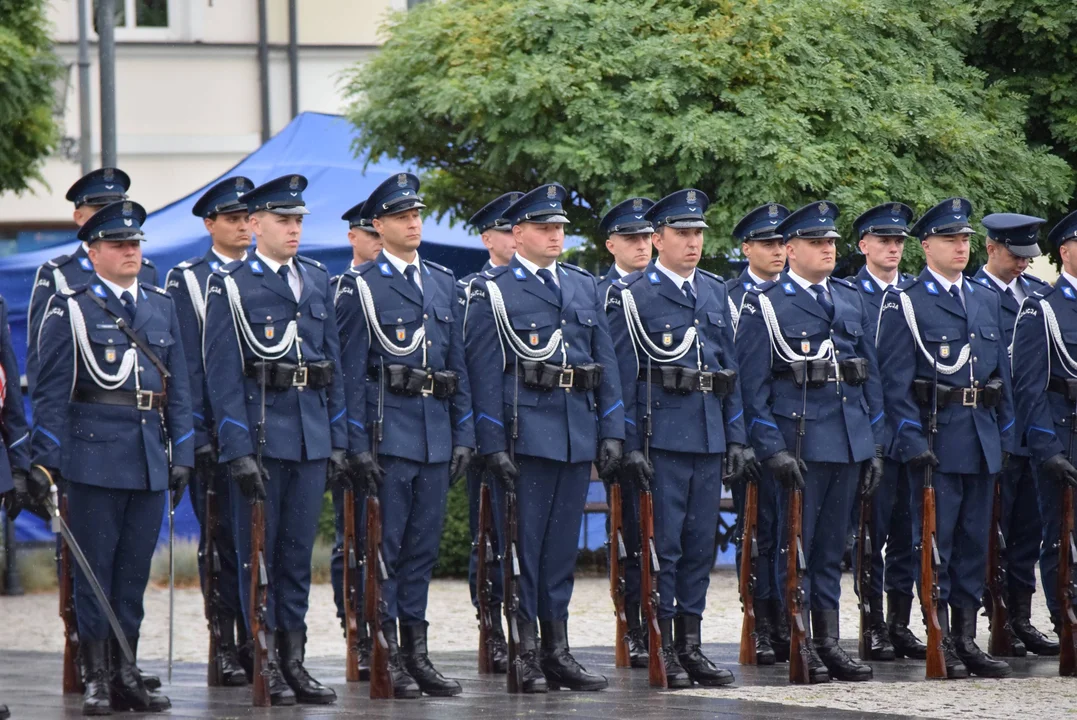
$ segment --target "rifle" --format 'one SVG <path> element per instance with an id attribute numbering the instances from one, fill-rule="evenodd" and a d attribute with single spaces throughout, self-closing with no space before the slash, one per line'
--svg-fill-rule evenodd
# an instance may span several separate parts
<path id="1" fill-rule="evenodd" d="M 252 687 L 253 705 L 257 707 L 268 707 L 272 704 L 269 689 L 269 653 L 267 633 L 268 595 L 268 573 L 265 560 L 265 528 L 264 505 L 262 501 L 254 499 L 251 504 L 251 524 L 250 621 L 253 646 L 253 664 Z M 263 452 L 266 441 L 266 373 L 262 371 L 260 380 L 261 402 L 261 413 L 257 433 L 256 463 L 260 478 L 264 478 Z"/>
<path id="2" fill-rule="evenodd" d="M 223 685 L 223 673 L 220 660 L 219 645 L 222 635 L 220 615 L 222 600 L 220 592 L 220 577 L 222 570 L 219 551 L 217 546 L 218 520 L 217 496 L 213 483 L 212 475 L 203 479 L 205 486 L 204 530 L 205 535 L 204 554 L 205 574 L 204 609 L 209 631 L 209 646 L 207 670 L 207 686 L 216 687 Z"/>
<path id="3" fill-rule="evenodd" d="M 505 491 L 505 538 L 503 574 L 504 590 L 504 613 L 508 627 L 507 648 L 508 659 L 507 690 L 510 694 L 520 693 L 522 689 L 523 662 L 519 655 L 519 631 L 517 615 L 520 607 L 519 586 L 520 567 L 518 556 L 518 509 L 515 488 L 511 485 Z M 513 411 L 509 441 L 509 457 L 515 464 L 515 445 L 519 435 L 518 416 L 519 358 L 517 354 L 514 358 L 515 367 L 514 376 Z"/>
<path id="4" fill-rule="evenodd" d="M 808 661 L 807 632 L 803 610 L 804 597 L 803 580 L 806 570 L 806 560 L 803 545 L 802 533 L 803 511 L 803 491 L 795 482 L 789 491 L 789 526 L 787 568 L 787 603 L 790 621 L 789 679 L 791 683 L 806 684 L 810 682 Z M 802 453 L 803 438 L 806 431 L 806 418 L 808 375 L 807 361 L 803 361 L 804 371 L 801 379 L 802 411 L 797 421 L 794 456 L 799 469 Z"/>
<path id="5" fill-rule="evenodd" d="M 640 529 L 641 547 L 644 557 L 641 562 L 641 592 L 647 592 L 647 601 L 643 607 L 648 628 L 649 682 L 652 687 L 664 688 L 668 687 L 664 661 L 662 657 L 662 639 L 658 620 L 660 596 L 658 582 L 658 577 L 660 569 L 654 539 L 654 523 L 653 496 L 650 488 L 645 486 L 640 490 Z M 643 420 L 644 433 L 643 452 L 649 464 L 650 443 L 652 432 L 651 402 L 652 398 L 652 360 L 648 353 L 646 414 Z"/>
<path id="6" fill-rule="evenodd" d="M 628 632 L 625 605 L 625 563 L 627 556 L 623 535 L 623 524 L 621 490 L 619 483 L 614 479 L 609 486 L 609 537 L 607 543 L 607 550 L 609 562 L 609 572 L 610 592 L 615 611 L 615 665 L 619 668 L 627 668 L 631 665 L 626 637 Z"/>
<path id="7" fill-rule="evenodd" d="M 479 518 L 478 533 L 476 541 L 477 557 L 476 578 L 479 626 L 478 673 L 483 674 L 492 674 L 494 670 L 490 649 L 490 635 L 493 625 L 493 619 L 491 611 L 493 584 L 490 576 L 491 568 L 496 566 L 498 560 L 494 551 L 492 539 L 493 530 L 493 515 L 490 489 L 484 473 L 481 478 L 478 516 Z"/>
<path id="8" fill-rule="evenodd" d="M 988 556 L 986 584 L 990 600 L 990 632 L 988 644 L 988 652 L 993 655 L 1007 657 L 1013 655 L 1013 647 L 1009 612 L 1005 600 L 1007 585 L 1007 571 L 1004 561 L 1006 545 L 1001 526 L 1002 501 L 1001 478 L 995 482 L 991 529 L 988 534 Z"/>
<path id="9" fill-rule="evenodd" d="M 63 538 L 58 538 L 56 546 L 60 572 L 59 585 L 59 614 L 63 622 L 65 641 L 64 645 L 62 689 L 64 694 L 81 694 L 84 690 L 83 680 L 78 663 L 79 645 L 79 636 L 74 602 L 73 573 L 72 561 L 69 548 Z M 59 497 L 59 513 L 65 521 L 68 516 L 68 510 L 66 494 Z"/>
<path id="10" fill-rule="evenodd" d="M 868 497 L 861 497 L 857 536 L 855 564 L 859 606 L 859 624 L 858 653 L 861 660 L 870 661 L 871 639 L 871 623 L 869 599 L 871 595 L 872 576 L 871 572 L 872 556 L 871 518 L 872 512 L 872 500 Z"/>
<path id="11" fill-rule="evenodd" d="M 1075 512 L 1074 489 L 1065 483 L 1061 483 L 1062 498 L 1059 555 L 1058 597 L 1060 605 L 1060 649 L 1059 676 L 1077 676 L 1077 614 L 1074 607 L 1077 602 L 1077 579 L 1074 572 L 1074 566 L 1077 562 L 1077 539 L 1075 535 Z M 1070 419 L 1070 431 L 1068 443 L 1067 458 L 1073 463 L 1077 433 L 1077 405 L 1075 405 L 1074 412 Z"/>
<path id="12" fill-rule="evenodd" d="M 357 577 L 359 568 L 356 525 L 355 493 L 351 490 L 345 490 L 343 494 L 343 543 L 342 551 L 344 556 L 343 583 L 343 602 L 345 615 L 346 657 L 346 682 L 356 682 L 360 681 L 359 615 L 361 611 Z"/>
<path id="13" fill-rule="evenodd" d="M 922 532 L 920 558 L 920 599 L 927 629 L 926 679 L 946 679 L 946 671 L 942 645 L 942 631 L 937 612 L 937 605 L 939 598 L 938 567 L 941 563 L 937 547 L 935 493 L 933 485 L 933 466 L 928 462 L 924 469 L 922 500 Z M 928 421 L 927 449 L 932 452 L 937 431 L 938 385 L 937 353 L 933 359 L 934 375 L 931 404 Z"/>
<path id="14" fill-rule="evenodd" d="M 382 518 L 377 486 L 372 482 L 368 488 L 366 526 L 366 588 L 364 613 L 370 635 L 374 640 L 370 663 L 370 699 L 389 699 L 395 696 L 389 670 L 389 647 L 381 622 L 381 613 L 386 607 L 381 595 L 381 583 L 388 577 L 381 551 L 382 531 Z M 372 427 L 371 451 L 376 466 L 378 461 L 378 451 L 383 435 L 384 405 L 384 359 L 382 359 L 379 373 L 378 416 Z"/>
<path id="15" fill-rule="evenodd" d="M 743 523 L 741 543 L 741 560 L 739 572 L 739 591 L 743 615 L 738 663 L 745 665 L 757 665 L 757 644 L 756 621 L 754 602 L 754 593 L 756 580 L 755 567 L 759 554 L 757 542 L 758 526 L 757 510 L 758 506 L 758 486 L 753 480 L 745 479 L 745 498 L 742 513 Z"/>

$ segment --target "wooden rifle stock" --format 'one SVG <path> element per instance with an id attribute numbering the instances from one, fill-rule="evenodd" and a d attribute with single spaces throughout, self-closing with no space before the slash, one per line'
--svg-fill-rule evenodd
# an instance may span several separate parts
<path id="1" fill-rule="evenodd" d="M 1074 489 L 1066 483 L 1062 483 L 1061 519 L 1059 541 L 1059 565 L 1057 589 L 1059 603 L 1060 643 L 1059 676 L 1077 676 L 1077 612 L 1074 607 L 1077 602 L 1077 579 L 1074 572 L 1074 566 L 1077 562 L 1077 529 L 1075 529 L 1075 510 Z M 1070 419 L 1070 429 L 1067 457 L 1073 463 L 1077 433 L 1077 407 Z"/>
<path id="2" fill-rule="evenodd" d="M 507 651 L 508 657 L 507 690 L 510 694 L 520 693 L 522 689 L 522 675 L 523 665 L 519 652 L 519 636 L 518 613 L 520 605 L 519 588 L 520 570 L 518 556 L 518 517 L 517 496 L 513 487 L 505 491 L 505 540 L 503 573 L 504 589 L 504 610 L 507 626 Z"/>
<path id="3" fill-rule="evenodd" d="M 1006 604 L 1007 574 L 1005 563 L 1006 544 L 1001 527 L 1002 504 L 1001 479 L 995 479 L 995 486 L 991 525 L 988 535 L 989 543 L 986 585 L 991 603 L 988 651 L 992 655 L 1008 657 L 1013 655 L 1013 646 L 1010 628 L 1010 618 L 1008 608 Z"/>
<path id="4" fill-rule="evenodd" d="M 381 622 L 380 616 L 384 602 L 381 596 L 381 582 L 387 577 L 381 553 L 382 525 L 380 502 L 376 494 L 372 493 L 367 498 L 367 524 L 366 533 L 367 569 L 365 603 L 365 614 L 370 636 L 374 639 L 370 663 L 370 699 L 388 699 L 393 697 L 393 688 L 388 666 L 389 660 L 389 647 Z"/>
<path id="5" fill-rule="evenodd" d="M 269 657 L 266 621 L 267 617 L 268 575 L 265 563 L 265 535 L 264 502 L 255 500 L 251 507 L 251 557 L 250 588 L 251 608 L 250 612 L 251 624 L 251 633 L 254 648 L 252 688 L 253 693 L 253 705 L 257 707 L 268 707 L 272 704 L 269 689 Z"/>
<path id="6" fill-rule="evenodd" d="M 659 566 L 654 537 L 654 524 L 653 495 L 649 489 L 641 490 L 640 501 L 640 524 L 641 544 L 645 556 L 641 560 L 641 583 L 642 591 L 647 593 L 644 611 L 648 628 L 649 674 L 650 687 L 664 688 L 668 686 L 664 662 L 662 656 L 662 639 L 658 620 L 660 597 L 658 586 Z"/>
<path id="7" fill-rule="evenodd" d="M 743 614 L 738 663 L 745 665 L 757 665 L 757 641 L 754 599 L 756 565 L 759 553 L 757 544 L 758 524 L 758 488 L 756 483 L 745 479 L 745 499 L 743 509 L 743 525 L 741 543 L 741 554 L 739 574 L 739 591 Z"/>
<path id="8" fill-rule="evenodd" d="M 612 480 L 609 485 L 609 535 L 607 546 L 609 569 L 610 595 L 613 601 L 615 613 L 615 667 L 626 668 L 630 667 L 630 660 L 627 639 L 628 628 L 625 607 L 625 562 L 627 554 L 623 537 L 623 522 L 621 488 L 617 480 Z"/>
<path id="9" fill-rule="evenodd" d="M 806 684 L 810 682 L 808 658 L 807 630 L 803 604 L 804 598 L 803 577 L 806 572 L 806 559 L 804 553 L 802 536 L 803 494 L 801 489 L 795 485 L 789 492 L 789 525 L 786 590 L 788 611 L 790 620 L 789 681 L 795 684 Z"/>
<path id="10" fill-rule="evenodd" d="M 64 645 L 62 687 L 64 694 L 81 694 L 84 690 L 83 678 L 78 663 L 79 637 L 74 601 L 73 576 L 73 568 L 71 555 L 66 542 L 59 536 L 57 548 L 60 575 L 59 580 L 59 613 L 64 626 Z M 68 515 L 68 510 L 66 494 L 60 494 L 59 511 L 66 523 Z"/>
<path id="11" fill-rule="evenodd" d="M 204 599 L 204 609 L 209 631 L 209 641 L 207 671 L 207 687 L 221 687 L 224 681 L 219 646 L 222 635 L 221 618 L 222 601 L 220 591 L 221 561 L 217 545 L 218 521 L 217 495 L 213 485 L 213 474 L 209 472 L 208 476 L 195 480 L 202 482 L 205 489 L 204 525 L 203 530 L 205 536 L 204 549 L 204 568 L 205 576 Z"/>
<path id="12" fill-rule="evenodd" d="M 478 605 L 479 627 L 478 670 L 479 674 L 493 674 L 494 670 L 490 646 L 492 629 L 494 620 L 492 616 L 492 595 L 493 585 L 490 575 L 490 569 L 496 565 L 497 559 L 493 549 L 493 514 L 490 488 L 483 476 L 480 486 L 478 534 L 476 540 L 477 561 L 476 568 L 476 585 Z"/>
<path id="13" fill-rule="evenodd" d="M 870 599 L 872 582 L 871 569 L 873 551 L 872 546 L 871 526 L 872 502 L 869 497 L 861 497 L 860 504 L 855 561 L 859 607 L 859 619 L 858 654 L 861 660 L 870 661 L 871 637 Z"/>
<path id="14" fill-rule="evenodd" d="M 360 564 L 356 525 L 356 512 L 355 495 L 352 490 L 344 490 L 343 495 L 343 528 L 342 551 L 344 560 L 343 577 L 343 601 L 345 616 L 346 656 L 346 682 L 360 682 L 360 667 L 359 627 L 361 610 L 358 588 Z"/>
<path id="15" fill-rule="evenodd" d="M 943 679 L 947 678 L 942 641 L 942 632 L 937 610 L 940 594 L 938 582 L 938 568 L 941 563 L 937 546 L 936 501 L 933 483 L 933 467 L 930 462 L 925 465 L 922 495 L 922 524 L 920 568 L 920 598 L 927 632 L 926 679 Z M 928 422 L 927 449 L 932 453 L 937 429 L 938 389 L 938 356 L 933 357 L 934 376 Z"/>

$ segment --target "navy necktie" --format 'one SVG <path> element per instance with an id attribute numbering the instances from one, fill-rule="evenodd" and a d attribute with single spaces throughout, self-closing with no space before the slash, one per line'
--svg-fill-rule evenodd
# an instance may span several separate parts
<path id="1" fill-rule="evenodd" d="M 696 300 L 696 296 L 692 287 L 691 282 L 686 280 L 682 285 L 682 291 L 694 307 Z"/>
<path id="2" fill-rule="evenodd" d="M 829 297 L 826 288 L 820 284 L 810 285 L 810 289 L 815 293 L 817 301 L 826 313 L 829 319 L 833 319 L 835 310 L 834 304 Z"/>
<path id="3" fill-rule="evenodd" d="M 562 301 L 561 291 L 554 279 L 553 275 L 550 270 L 544 268 L 537 270 L 537 275 L 556 298 L 558 304 L 560 305 Z"/>
<path id="4" fill-rule="evenodd" d="M 417 272 L 417 268 L 413 265 L 408 265 L 405 269 L 405 277 L 419 294 L 422 296 L 422 289 L 419 287 L 416 276 Z"/>
<path id="5" fill-rule="evenodd" d="M 285 285 L 290 287 L 289 282 L 289 268 L 287 265 L 283 265 L 278 269 L 277 273 L 285 284 Z"/>
<path id="6" fill-rule="evenodd" d="M 126 313 L 129 324 L 132 324 L 135 316 L 136 308 L 134 299 L 132 295 L 129 291 L 125 291 L 121 294 L 120 299 Z"/>
<path id="7" fill-rule="evenodd" d="M 950 286 L 950 293 L 955 299 L 958 303 L 964 309 L 964 304 L 962 295 L 959 288 L 956 284 Z"/>
<path id="8" fill-rule="evenodd" d="M 1013 291 L 1012 287 L 1008 286 L 1007 286 L 1005 290 L 1005 294 L 1007 295 L 1016 302 L 1017 300 L 1014 292 Z"/>

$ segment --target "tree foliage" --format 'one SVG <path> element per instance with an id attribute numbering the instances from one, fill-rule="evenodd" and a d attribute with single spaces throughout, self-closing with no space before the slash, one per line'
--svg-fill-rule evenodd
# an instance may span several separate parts
<path id="1" fill-rule="evenodd" d="M 38 179 L 41 164 L 54 148 L 59 136 L 52 116 L 53 94 L 52 83 L 62 69 L 51 48 L 45 16 L 46 1 L 42 0 L 0 0 L 0 191 L 25 191 L 31 180 Z"/>
<path id="2" fill-rule="evenodd" d="M 598 217 L 613 203 L 637 193 L 656 198 L 681 187 L 699 187 L 712 199 L 707 251 L 717 254 L 734 246 L 729 230 L 743 213 L 762 202 L 777 201 L 793 207 L 824 197 L 839 203 L 843 230 L 864 208 L 890 200 L 904 201 L 920 211 L 951 195 L 969 196 L 978 211 L 1057 212 L 1070 198 L 1073 177 L 1065 163 L 1041 147 L 1030 147 L 1024 136 L 1025 99 L 1003 87 L 986 86 L 984 73 L 968 65 L 958 45 L 976 28 L 968 3 L 959 0 L 443 0 L 389 18 L 383 52 L 350 72 L 346 88 L 358 133 L 357 150 L 416 163 L 424 175 L 424 195 L 434 210 L 462 219 L 499 193 L 557 180 L 571 191 L 573 231 L 596 238 Z"/>

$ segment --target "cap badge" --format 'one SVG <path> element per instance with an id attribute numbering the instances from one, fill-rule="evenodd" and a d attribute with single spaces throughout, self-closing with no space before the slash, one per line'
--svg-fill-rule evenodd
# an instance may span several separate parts
<path id="1" fill-rule="evenodd" d="M 299 176 L 291 176 L 289 183 L 289 190 L 297 190 L 299 186 Z"/>
<path id="2" fill-rule="evenodd" d="M 555 185 L 550 185 L 547 189 L 547 199 L 555 199 L 557 195 L 557 189 Z"/>
<path id="3" fill-rule="evenodd" d="M 777 217 L 778 213 L 778 209 L 777 204 L 771 204 L 768 209 L 768 213 L 769 217 Z"/>
<path id="4" fill-rule="evenodd" d="M 107 182 L 111 182 L 114 177 L 114 173 L 112 168 L 105 168 L 103 171 L 103 179 Z"/>
<path id="5" fill-rule="evenodd" d="M 821 215 L 825 215 L 827 212 L 827 206 L 826 202 L 820 202 L 818 205 L 818 211 Z"/>
<path id="6" fill-rule="evenodd" d="M 235 190 L 240 193 L 244 191 L 246 186 L 245 182 L 243 178 L 237 178 L 235 181 Z"/>
<path id="7" fill-rule="evenodd" d="M 126 216 L 130 216 L 133 211 L 132 204 L 129 202 L 124 202 L 122 209 L 122 214 Z"/>
<path id="8" fill-rule="evenodd" d="M 642 211 L 642 198 L 634 198 L 632 202 L 632 209 L 635 211 Z"/>
<path id="9" fill-rule="evenodd" d="M 900 213 L 900 205 L 896 203 L 892 205 L 891 213 L 895 215 L 901 214 Z"/>
<path id="10" fill-rule="evenodd" d="M 956 198 L 952 202 L 952 210 L 955 212 L 959 212 L 961 209 L 961 200 Z"/>
<path id="11" fill-rule="evenodd" d="M 697 203 L 696 193 L 693 189 L 686 192 L 686 202 L 691 205 Z"/>

